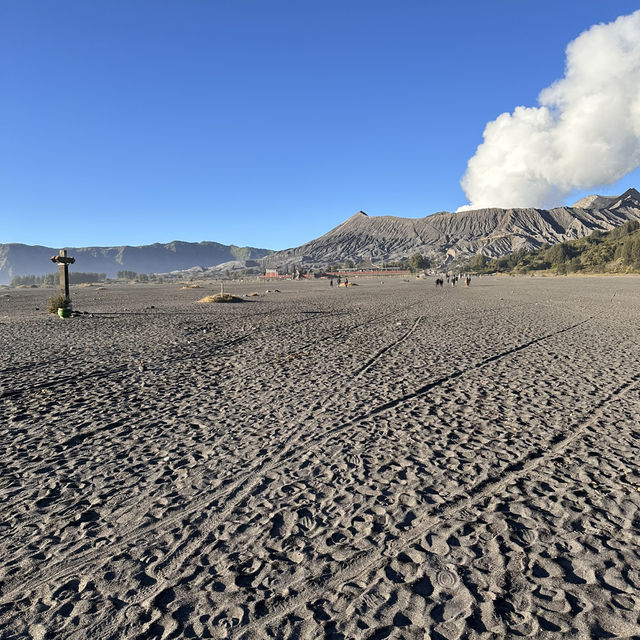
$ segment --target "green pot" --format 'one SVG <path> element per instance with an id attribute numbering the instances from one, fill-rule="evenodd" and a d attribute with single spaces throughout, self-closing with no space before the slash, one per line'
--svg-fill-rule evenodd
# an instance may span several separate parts
<path id="1" fill-rule="evenodd" d="M 72 310 L 68 308 L 58 308 L 58 314 L 60 318 L 68 318 L 72 315 Z"/>

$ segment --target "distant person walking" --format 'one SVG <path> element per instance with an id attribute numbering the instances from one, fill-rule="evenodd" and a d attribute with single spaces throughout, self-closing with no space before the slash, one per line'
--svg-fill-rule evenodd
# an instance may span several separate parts
<path id="1" fill-rule="evenodd" d="M 331 278 L 329 279 L 330 287 L 333 287 L 333 279 Z"/>

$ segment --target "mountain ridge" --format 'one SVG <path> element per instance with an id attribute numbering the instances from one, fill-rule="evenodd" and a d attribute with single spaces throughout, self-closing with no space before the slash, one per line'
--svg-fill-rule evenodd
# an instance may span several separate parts
<path id="1" fill-rule="evenodd" d="M 579 201 L 584 207 L 559 207 L 548 210 L 533 208 L 488 208 L 455 212 L 438 212 L 422 218 L 404 218 L 392 216 L 369 216 L 361 210 L 322 236 L 300 246 L 271 253 L 261 260 L 265 266 L 282 266 L 300 264 L 306 267 L 321 267 L 346 261 L 396 261 L 417 252 L 429 257 L 439 263 L 446 263 L 480 253 L 492 259 L 519 249 L 536 249 L 545 243 L 551 244 L 586 236 L 596 230 L 607 231 L 627 221 L 640 219 L 640 193 L 633 188 L 618 196 L 589 196 Z M 602 208 L 596 207 L 603 202 L 608 206 Z"/>
<path id="2" fill-rule="evenodd" d="M 74 268 L 79 271 L 104 273 L 109 277 L 115 277 L 118 271 L 127 270 L 143 273 L 154 273 L 188 269 L 196 266 L 211 267 L 226 262 L 238 260 L 258 260 L 269 254 L 271 250 L 252 247 L 242 247 L 207 241 L 194 243 L 175 240 L 168 243 L 157 243 L 136 246 L 126 245 L 107 247 L 67 247 L 69 255 L 76 258 Z M 7 284 L 14 276 L 31 274 L 39 276 L 56 271 L 56 267 L 50 261 L 50 257 L 58 253 L 59 248 L 17 243 L 0 244 L 0 284 Z"/>

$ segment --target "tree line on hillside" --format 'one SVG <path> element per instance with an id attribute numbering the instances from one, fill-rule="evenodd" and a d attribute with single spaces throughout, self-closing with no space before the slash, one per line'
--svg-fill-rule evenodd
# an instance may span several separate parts
<path id="1" fill-rule="evenodd" d="M 9 286 L 13 287 L 22 286 L 55 286 L 59 284 L 59 274 L 56 272 L 39 276 L 31 274 L 22 276 L 14 276 L 10 282 Z M 69 280 L 70 284 L 78 284 L 100 282 L 105 281 L 106 277 L 105 273 L 69 271 Z"/>
<path id="2" fill-rule="evenodd" d="M 59 272 L 55 272 L 38 276 L 31 274 L 20 276 L 14 276 L 8 285 L 12 287 L 24 286 L 37 287 L 39 286 L 44 287 L 57 286 L 59 283 Z M 69 270 L 69 280 L 70 284 L 81 284 L 103 282 L 107 281 L 106 273 L 84 272 Z M 143 274 L 128 270 L 117 271 L 116 279 L 122 281 L 131 281 L 145 283 L 151 282 L 156 283 L 163 283 L 163 278 L 154 274 Z"/>
<path id="3" fill-rule="evenodd" d="M 163 277 L 153 273 L 148 274 L 135 272 L 130 270 L 122 270 L 117 272 L 116 277 L 117 280 L 138 282 L 143 283 L 147 283 L 152 282 L 157 284 L 161 284 L 165 281 Z"/>
<path id="4" fill-rule="evenodd" d="M 595 231 L 590 235 L 583 238 L 551 245 L 543 244 L 539 249 L 530 251 L 523 249 L 504 256 L 492 259 L 480 254 L 476 255 L 462 267 L 463 271 L 479 273 L 514 273 L 525 274 L 536 271 L 549 271 L 562 275 L 579 272 L 594 273 L 640 271 L 640 223 L 636 221 L 629 221 L 624 224 L 608 232 Z"/>
<path id="5" fill-rule="evenodd" d="M 414 272 L 430 268 L 433 262 L 428 258 L 419 253 L 415 253 L 411 257 L 389 262 L 383 262 L 382 268 L 393 268 L 407 270 Z M 361 260 L 357 263 L 352 260 L 348 259 L 341 264 L 333 264 L 328 267 L 328 271 L 335 271 L 341 269 L 355 269 L 368 270 L 378 268 L 371 261 Z"/>

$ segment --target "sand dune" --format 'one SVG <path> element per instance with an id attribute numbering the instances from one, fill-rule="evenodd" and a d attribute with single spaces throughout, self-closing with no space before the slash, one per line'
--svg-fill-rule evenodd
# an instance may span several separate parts
<path id="1" fill-rule="evenodd" d="M 353 638 L 638 637 L 640 633 L 640 423 L 639 278 L 483 278 L 466 287 L 435 289 L 432 282 L 360 282 L 357 288 L 331 290 L 326 282 L 278 283 L 279 293 L 264 293 L 237 305 L 198 305 L 206 289 L 182 290 L 177 285 L 74 290 L 74 307 L 92 314 L 65 320 L 44 315 L 46 292 L 21 289 L 0 300 L 1 404 L 0 638 L 301 638 Z M 257 291 L 254 283 L 233 287 L 236 295 Z"/>

